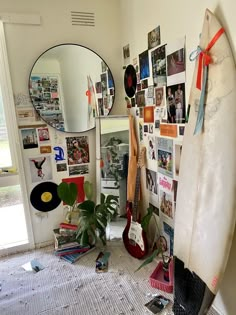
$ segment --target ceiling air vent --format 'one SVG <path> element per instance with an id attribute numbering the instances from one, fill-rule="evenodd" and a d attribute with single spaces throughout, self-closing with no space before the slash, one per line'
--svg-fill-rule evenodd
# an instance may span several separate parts
<path id="1" fill-rule="evenodd" d="M 71 11 L 71 19 L 72 25 L 85 26 L 95 26 L 95 14 L 90 12 L 85 12 Z"/>

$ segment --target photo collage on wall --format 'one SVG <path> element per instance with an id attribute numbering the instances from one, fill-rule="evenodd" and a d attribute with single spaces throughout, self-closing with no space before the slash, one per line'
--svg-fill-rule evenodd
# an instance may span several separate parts
<path id="1" fill-rule="evenodd" d="M 52 136 L 50 132 L 55 131 L 40 120 L 40 124 L 33 120 L 35 116 L 33 115 L 34 109 L 24 105 L 16 107 L 17 118 L 19 122 L 19 132 L 21 137 L 22 145 L 26 156 L 25 161 L 26 167 L 29 171 L 32 185 L 32 193 L 36 187 L 41 190 L 41 183 L 48 182 L 59 181 L 54 179 L 54 174 L 53 170 L 62 177 L 61 181 L 75 182 L 78 187 L 80 194 L 80 202 L 84 201 L 83 190 L 83 184 L 85 176 L 89 174 L 89 165 L 90 161 L 89 150 L 89 142 L 87 136 L 65 137 L 57 136 L 56 140 L 52 141 Z M 46 207 L 44 209 L 45 212 Z"/>
<path id="2" fill-rule="evenodd" d="M 62 100 L 60 96 L 60 86 L 59 75 L 53 75 L 55 76 L 47 75 L 43 75 L 39 74 L 37 75 L 31 76 L 29 85 L 29 89 L 32 102 L 35 108 L 39 113 L 39 114 L 43 120 L 53 127 L 57 128 L 59 130 L 64 131 L 64 121 L 62 109 L 62 103 L 61 105 Z"/>
<path id="3" fill-rule="evenodd" d="M 110 70 L 104 61 L 102 61 L 101 64 L 101 70 L 100 81 L 96 82 L 95 83 L 95 88 L 97 100 L 98 112 L 99 116 L 104 116 L 108 115 L 112 107 L 114 100 L 115 87 L 114 86 L 114 81 Z"/>
<path id="4" fill-rule="evenodd" d="M 138 126 L 138 137 L 141 145 L 146 146 L 147 157 L 146 170 L 146 187 L 149 200 L 149 205 L 155 214 L 159 217 L 162 235 L 167 245 L 167 253 L 173 255 L 174 220 L 175 214 L 178 180 L 184 132 L 186 119 L 185 76 L 185 37 L 166 43 L 161 43 L 160 25 L 147 34 L 147 48 L 141 52 L 131 60 L 130 49 L 128 61 L 124 57 L 124 64 L 131 63 L 136 70 L 137 82 L 135 96 L 130 99 L 131 111 L 136 118 Z"/>

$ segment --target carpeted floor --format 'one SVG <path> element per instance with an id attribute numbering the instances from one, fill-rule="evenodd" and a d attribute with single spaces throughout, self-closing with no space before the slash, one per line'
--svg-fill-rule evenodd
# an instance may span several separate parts
<path id="1" fill-rule="evenodd" d="M 163 292 L 151 287 L 148 281 L 150 275 L 157 265 L 155 261 L 134 274 L 134 270 L 139 266 L 141 262 L 127 254 L 122 242 L 111 243 L 105 248 L 112 253 L 109 259 L 109 269 L 107 273 L 95 273 L 95 260 L 100 250 L 96 249 L 83 257 L 74 264 L 70 264 L 61 260 L 53 254 L 53 247 L 49 247 L 3 258 L 0 259 L 0 281 L 1 285 L 0 298 L 0 315 L 34 315 L 38 314 L 47 315 L 72 315 L 76 314 L 81 315 L 138 315 L 151 314 L 144 305 L 146 303 L 151 300 L 153 294 L 161 294 L 172 299 L 172 295 Z M 20 266 L 36 258 L 45 268 L 37 273 L 27 272 Z M 166 310 L 166 312 L 160 314 L 172 314 L 171 310 Z M 216 313 L 209 312 L 212 315 Z"/>

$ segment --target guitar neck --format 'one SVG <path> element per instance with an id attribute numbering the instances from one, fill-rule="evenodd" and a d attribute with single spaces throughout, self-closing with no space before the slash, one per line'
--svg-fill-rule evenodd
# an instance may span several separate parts
<path id="1" fill-rule="evenodd" d="M 141 173 L 141 169 L 139 166 L 137 170 L 136 182 L 135 191 L 133 207 L 132 212 L 132 220 L 136 222 L 137 220 L 138 208 L 138 204 L 140 188 L 140 181 Z"/>

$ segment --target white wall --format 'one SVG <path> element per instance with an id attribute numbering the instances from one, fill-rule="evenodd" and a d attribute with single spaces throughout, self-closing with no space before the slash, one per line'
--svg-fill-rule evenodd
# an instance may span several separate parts
<path id="1" fill-rule="evenodd" d="M 14 95 L 20 93 L 28 96 L 28 80 L 31 69 L 37 58 L 46 50 L 53 46 L 63 43 L 73 43 L 82 45 L 91 49 L 101 56 L 110 68 L 113 74 L 116 86 L 116 98 L 114 107 L 118 106 L 117 113 L 123 113 L 122 102 L 120 98 L 122 86 L 120 79 L 121 59 L 122 52 L 120 38 L 120 10 L 119 3 L 115 0 L 83 0 L 79 1 L 75 0 L 70 0 L 66 1 L 50 0 L 33 1 L 29 0 L 1 0 L 0 5 L 0 13 L 5 12 L 27 14 L 39 14 L 41 17 L 41 25 L 5 24 L 5 33 Z M 62 204 L 56 209 L 47 213 L 47 215 L 41 218 L 35 215 L 36 211 L 30 206 L 35 242 L 37 244 L 46 243 L 53 240 L 52 229 L 57 227 L 58 223 L 62 221 L 64 217 Z M 89 175 L 84 177 L 95 184 L 95 176 L 96 172 L 95 163 L 95 130 L 79 134 L 63 133 L 49 127 L 51 139 L 51 146 L 58 145 L 65 147 L 65 137 L 70 136 L 79 136 L 84 135 L 89 137 L 90 155 Z M 75 26 L 71 25 L 70 11 L 95 12 L 95 27 Z M 23 150 L 23 154 L 28 193 L 28 197 L 30 197 L 30 193 L 36 183 L 32 184 L 29 163 L 29 158 L 41 156 L 38 149 Z M 67 173 L 62 174 L 56 172 L 56 164 L 54 160 L 54 150 L 51 155 L 51 162 L 54 182 L 59 183 L 62 178 L 69 177 Z"/>
<path id="2" fill-rule="evenodd" d="M 189 90 L 191 85 L 194 63 L 190 63 L 188 60 L 189 53 L 195 49 L 199 42 L 199 35 L 201 31 L 206 7 L 213 12 L 214 12 L 221 22 L 225 29 L 231 45 L 235 57 L 236 59 L 236 21 L 235 17 L 236 3 L 232 0 L 202 0 L 196 1 L 182 0 L 178 1 L 168 0 L 150 0 L 146 1 L 138 0 L 121 0 L 122 12 L 122 20 L 121 24 L 122 28 L 122 46 L 130 43 L 130 64 L 134 58 L 139 56 L 137 55 L 147 49 L 147 33 L 159 25 L 161 29 L 161 42 L 166 43 L 186 35 L 186 52 L 187 56 L 186 85 L 186 96 L 188 100 Z M 221 288 L 215 300 L 214 305 L 223 315 L 231 315 L 236 314 L 235 285 L 236 281 L 236 271 L 234 267 L 234 263 L 236 259 L 236 235 L 234 239 L 229 261 Z"/>

